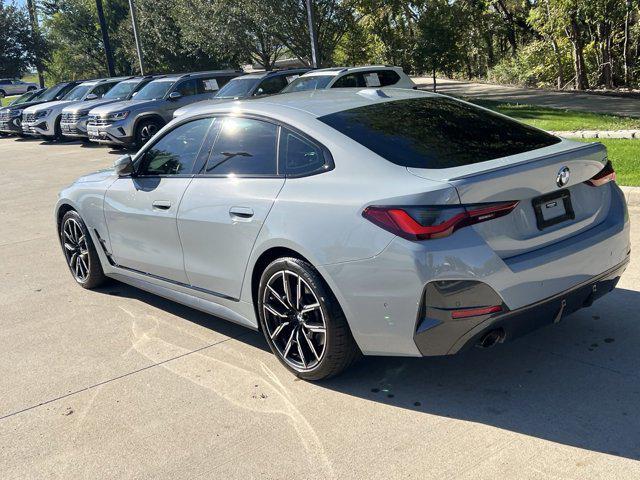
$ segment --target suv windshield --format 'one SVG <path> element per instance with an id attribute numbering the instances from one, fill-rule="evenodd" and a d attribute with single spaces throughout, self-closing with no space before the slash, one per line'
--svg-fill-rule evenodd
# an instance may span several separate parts
<path id="1" fill-rule="evenodd" d="M 303 76 L 299 77 L 290 83 L 287 87 L 283 89 L 281 93 L 286 93 L 311 90 L 322 89 L 326 88 L 329 83 L 336 77 L 332 75 L 314 75 L 310 76 Z"/>
<path id="2" fill-rule="evenodd" d="M 164 80 L 162 81 L 153 81 L 148 84 L 139 91 L 135 96 L 135 100 L 155 100 L 159 99 L 164 98 L 173 85 L 174 85 L 175 81 L 170 81 Z"/>
<path id="3" fill-rule="evenodd" d="M 95 86 L 92 84 L 80 84 L 71 90 L 62 100 L 69 101 L 75 101 L 80 100 Z"/>
<path id="4" fill-rule="evenodd" d="M 45 101 L 50 101 L 54 99 L 62 90 L 68 86 L 68 84 L 58 84 L 46 90 L 38 99 L 47 102 Z"/>
<path id="5" fill-rule="evenodd" d="M 133 91 L 139 83 L 138 79 L 134 81 L 124 81 L 117 84 L 111 89 L 102 97 L 105 99 L 113 99 L 115 100 L 128 98 Z"/>
<path id="6" fill-rule="evenodd" d="M 23 103 L 24 103 L 38 97 L 38 94 L 34 94 L 34 92 L 27 92 L 19 97 L 10 104 L 11 105 L 17 105 Z"/>
<path id="7" fill-rule="evenodd" d="M 252 78 L 241 78 L 232 80 L 219 90 L 219 92 L 214 96 L 217 98 L 229 98 L 244 97 L 248 96 L 251 90 L 255 85 L 258 79 Z"/>
<path id="8" fill-rule="evenodd" d="M 392 163 L 406 167 L 437 169 L 463 166 L 508 156 L 556 144 L 560 139 L 542 131 L 472 105 L 448 98 L 436 97 L 425 97 L 379 103 L 334 113 L 318 119 L 356 141 Z"/>

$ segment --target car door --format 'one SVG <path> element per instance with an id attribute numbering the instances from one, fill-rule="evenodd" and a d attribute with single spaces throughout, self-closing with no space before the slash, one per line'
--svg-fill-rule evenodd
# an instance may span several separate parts
<path id="1" fill-rule="evenodd" d="M 201 153 L 202 144 L 213 122 L 211 118 L 193 120 L 179 125 L 155 141 L 135 158 L 135 175 L 117 179 L 106 191 L 104 209 L 114 261 L 120 266 L 180 283 L 188 283 L 184 270 L 182 249 L 176 223 L 177 214 L 183 195 L 193 176 L 193 169 Z"/>
<path id="2" fill-rule="evenodd" d="M 274 202 L 284 183 L 284 177 L 278 173 L 277 142 L 280 127 L 273 123 L 253 118 L 229 116 L 217 118 L 214 128 L 216 138 L 206 161 L 201 164 L 198 173 L 188 187 L 178 213 L 178 228 L 184 251 L 184 265 L 191 285 L 224 298 L 239 299 L 245 269 L 255 241 Z"/>
<path id="3" fill-rule="evenodd" d="M 26 91 L 26 87 L 21 81 L 17 80 L 12 80 L 7 86 L 8 91 L 7 92 L 8 95 L 15 95 L 23 93 Z"/>
<path id="4" fill-rule="evenodd" d="M 166 102 L 162 109 L 161 114 L 166 122 L 172 121 L 174 111 L 195 101 L 197 97 L 197 83 L 196 79 L 188 79 L 177 82 L 176 84 L 169 94 L 176 92 L 180 93 L 180 98 L 174 99 L 167 97 Z"/>

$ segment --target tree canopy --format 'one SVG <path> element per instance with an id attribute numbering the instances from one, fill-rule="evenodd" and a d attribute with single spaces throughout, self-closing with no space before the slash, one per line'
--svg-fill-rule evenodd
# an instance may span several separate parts
<path id="1" fill-rule="evenodd" d="M 312 0 L 319 41 L 319 55 L 322 66 L 380 63 L 399 65 L 411 73 L 441 74 L 532 86 L 581 89 L 594 88 L 639 87 L 640 67 L 637 60 L 640 49 L 640 0 Z M 311 53 L 305 0 L 135 0 L 147 71 L 160 73 L 218 68 L 237 68 L 252 61 L 270 70 L 278 58 L 293 58 L 309 65 Z M 20 75 L 34 65 L 36 50 L 43 54 L 48 81 L 106 75 L 106 64 L 95 0 L 38 0 L 41 39 L 31 31 L 26 8 L 0 0 L 0 75 Z M 138 70 L 128 0 L 102 0 L 118 74 L 134 74 Z"/>

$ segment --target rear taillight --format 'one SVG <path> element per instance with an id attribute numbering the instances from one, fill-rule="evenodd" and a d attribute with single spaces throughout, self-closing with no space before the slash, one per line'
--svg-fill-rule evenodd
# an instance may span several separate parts
<path id="1" fill-rule="evenodd" d="M 590 179 L 584 182 L 591 186 L 597 187 L 605 184 L 616 179 L 616 174 L 613 168 L 611 161 L 608 161 L 604 167 L 600 172 Z"/>
<path id="2" fill-rule="evenodd" d="M 363 215 L 366 219 L 390 232 L 409 240 L 423 240 L 447 237 L 460 228 L 504 216 L 513 211 L 519 202 L 514 200 L 513 202 L 506 202 L 468 205 L 464 206 L 418 206 L 414 207 L 378 206 L 370 206 L 363 211 Z"/>

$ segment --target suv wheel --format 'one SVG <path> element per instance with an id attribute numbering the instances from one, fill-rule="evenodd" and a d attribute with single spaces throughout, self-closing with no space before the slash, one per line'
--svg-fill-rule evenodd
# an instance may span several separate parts
<path id="1" fill-rule="evenodd" d="M 350 365 L 359 354 L 359 350 L 353 338 L 342 309 L 324 281 L 310 264 L 297 258 L 286 257 L 275 260 L 265 269 L 260 280 L 257 303 L 259 318 L 263 333 L 271 349 L 285 367 L 297 376 L 306 380 L 321 380 L 337 375 Z"/>
<path id="2" fill-rule="evenodd" d="M 135 147 L 140 148 L 146 144 L 162 127 L 162 123 L 158 120 L 154 119 L 147 119 L 140 122 L 136 128 L 134 141 L 135 143 Z"/>
<path id="3" fill-rule="evenodd" d="M 0 98 L 5 98 L 6 96 L 6 94 L 4 90 L 0 90 Z"/>
<path id="4" fill-rule="evenodd" d="M 98 255 L 87 228 L 79 214 L 75 210 L 71 210 L 64 215 L 60 224 L 59 233 L 60 240 L 67 264 L 76 282 L 84 288 L 89 289 L 96 288 L 105 283 L 107 278 L 104 274 Z"/>

